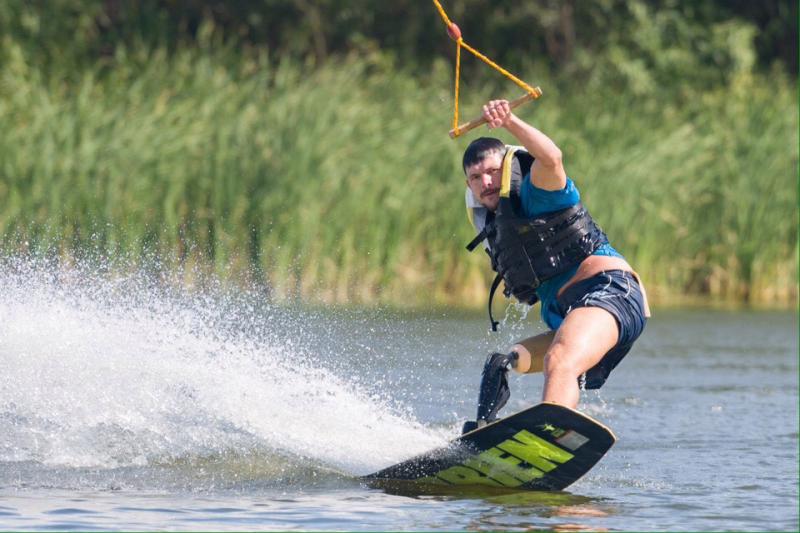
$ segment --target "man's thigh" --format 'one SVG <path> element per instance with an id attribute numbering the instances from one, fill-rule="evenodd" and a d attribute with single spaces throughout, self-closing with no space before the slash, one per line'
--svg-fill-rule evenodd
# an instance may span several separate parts
<path id="1" fill-rule="evenodd" d="M 594 367 L 617 343 L 619 336 L 619 327 L 615 317 L 608 311 L 599 307 L 580 307 L 569 312 L 558 329 L 548 354 L 550 358 L 556 357 L 560 362 L 573 368 L 577 376 Z"/>

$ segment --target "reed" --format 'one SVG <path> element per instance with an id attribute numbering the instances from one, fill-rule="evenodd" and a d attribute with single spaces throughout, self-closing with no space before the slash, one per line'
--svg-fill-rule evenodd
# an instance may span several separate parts
<path id="1" fill-rule="evenodd" d="M 120 268 L 146 268 L 180 274 L 185 282 L 212 279 L 267 287 L 272 297 L 355 302 L 382 300 L 405 304 L 439 303 L 483 304 L 489 267 L 481 253 L 468 254 L 463 247 L 471 237 L 464 209 L 460 155 L 468 140 L 487 133 L 483 129 L 452 142 L 447 135 L 451 119 L 450 71 L 440 65 L 425 79 L 414 78 L 380 53 L 331 61 L 320 67 L 209 44 L 198 49 L 118 51 L 112 61 L 90 67 L 66 64 L 43 71 L 27 62 L 23 51 L 6 41 L 6 62 L 0 74 L 0 223 L 5 253 L 50 254 L 54 248 L 64 257 L 106 258 Z M 796 304 L 798 255 L 798 110 L 795 82 L 779 74 L 737 78 L 727 88 L 686 98 L 663 93 L 658 100 L 624 93 L 584 94 L 560 81 L 549 83 L 534 71 L 521 74 L 544 88 L 544 97 L 520 109 L 519 114 L 549 134 L 563 149 L 566 167 L 598 222 L 645 279 L 655 299 L 663 303 L 700 294 L 733 302 Z M 462 113 L 471 115 L 485 97 L 517 96 L 517 87 L 468 79 L 462 86 Z"/>

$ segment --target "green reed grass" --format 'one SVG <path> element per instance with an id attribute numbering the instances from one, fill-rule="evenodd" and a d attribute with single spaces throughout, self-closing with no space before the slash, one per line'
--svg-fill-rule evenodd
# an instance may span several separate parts
<path id="1" fill-rule="evenodd" d="M 226 281 L 264 283 L 275 297 L 333 301 L 389 301 L 406 304 L 437 302 L 479 304 L 485 297 L 489 263 L 481 253 L 468 254 L 463 247 L 472 235 L 464 210 L 460 155 L 467 143 L 486 129 L 451 142 L 451 71 L 442 66 L 420 81 L 378 54 L 342 59 L 318 67 L 212 46 L 168 55 L 162 51 L 119 52 L 109 63 L 86 68 L 71 64 L 44 72 L 26 62 L 24 52 L 6 41 L 6 63 L 0 73 L 0 223 L 6 251 L 41 253 L 56 247 L 64 257 L 90 256 L 123 259 L 139 266 L 180 273 L 192 283 L 207 273 Z M 665 90 L 659 101 L 616 92 L 584 94 L 577 87 L 549 85 L 539 73 L 529 71 L 522 76 L 544 87 L 544 97 L 520 109 L 520 115 L 550 135 L 563 149 L 567 173 L 576 181 L 585 201 L 614 244 L 642 275 L 656 300 L 666 302 L 698 294 L 736 301 L 794 303 L 797 297 L 798 237 L 798 110 L 795 84 L 781 75 L 739 78 L 727 89 L 678 99 Z M 462 117 L 471 118 L 484 98 L 518 96 L 518 87 L 465 79 L 462 86 Z"/>

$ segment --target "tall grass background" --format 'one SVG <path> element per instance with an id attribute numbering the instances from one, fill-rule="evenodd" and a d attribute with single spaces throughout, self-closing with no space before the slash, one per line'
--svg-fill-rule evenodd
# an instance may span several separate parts
<path id="1" fill-rule="evenodd" d="M 487 257 L 463 249 L 472 236 L 463 205 L 464 184 L 459 157 L 470 139 L 487 133 L 484 129 L 450 141 L 453 72 L 442 62 L 425 76 L 413 76 L 382 53 L 368 52 L 315 65 L 210 43 L 168 54 L 160 48 L 117 49 L 115 56 L 87 68 L 66 64 L 37 67 L 13 41 L 5 40 L 6 60 L 0 72 L 0 228 L 4 253 L 56 256 L 65 262 L 81 258 L 109 261 L 118 269 L 142 268 L 171 273 L 190 285 L 212 278 L 231 284 L 257 284 L 272 298 L 346 302 L 383 301 L 406 305 L 437 303 L 483 305 L 490 276 Z M 679 303 L 695 298 L 773 305 L 796 305 L 798 257 L 798 84 L 781 72 L 736 75 L 726 87 L 704 92 L 666 90 L 642 97 L 637 92 L 584 90 L 531 67 L 519 75 L 544 90 L 543 97 L 519 109 L 520 116 L 548 134 L 562 148 L 566 168 L 596 220 L 641 275 L 655 303 Z M 461 116 L 476 114 L 485 99 L 518 97 L 520 89 L 487 71 L 485 78 L 461 80 Z M 503 131 L 493 133 L 510 143 L 514 140 Z"/>

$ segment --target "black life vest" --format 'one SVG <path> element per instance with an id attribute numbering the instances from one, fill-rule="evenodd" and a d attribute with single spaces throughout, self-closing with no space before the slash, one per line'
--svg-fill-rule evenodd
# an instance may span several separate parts
<path id="1" fill-rule="evenodd" d="M 523 149 L 509 147 L 503 160 L 501 188 L 496 213 L 485 210 L 478 216 L 471 211 L 470 218 L 478 234 L 466 247 L 470 251 L 485 241 L 487 253 L 491 256 L 492 268 L 497 274 L 490 290 L 489 303 L 489 316 L 493 331 L 497 330 L 498 323 L 493 320 L 491 305 L 493 296 L 501 280 L 505 282 L 505 297 L 513 295 L 521 302 L 533 305 L 539 300 L 536 291 L 541 282 L 563 273 L 576 266 L 609 241 L 602 230 L 596 225 L 581 202 L 570 207 L 529 218 L 517 216 L 521 208 L 520 189 L 523 177 L 529 172 L 534 158 Z"/>

